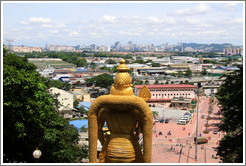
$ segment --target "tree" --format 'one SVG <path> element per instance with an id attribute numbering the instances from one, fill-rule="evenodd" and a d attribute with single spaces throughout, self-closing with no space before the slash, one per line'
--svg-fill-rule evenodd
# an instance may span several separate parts
<path id="1" fill-rule="evenodd" d="M 80 128 L 80 132 L 87 132 L 88 130 L 89 129 L 84 126 L 86 125 L 84 125 Z"/>
<path id="2" fill-rule="evenodd" d="M 152 63 L 151 66 L 154 67 L 160 67 L 161 66 L 160 63 Z"/>
<path id="3" fill-rule="evenodd" d="M 73 63 L 76 65 L 78 66 L 76 67 L 87 67 L 88 65 L 88 64 L 85 58 L 79 58 Z"/>
<path id="4" fill-rule="evenodd" d="M 145 80 L 145 85 L 148 85 L 149 83 L 149 81 L 147 80 Z"/>
<path id="5" fill-rule="evenodd" d="M 204 76 L 208 74 L 207 70 L 205 69 L 203 69 L 201 73 L 202 76 Z"/>
<path id="6" fill-rule="evenodd" d="M 115 61 L 112 59 L 108 59 L 104 62 L 107 64 L 117 64 L 116 61 Z"/>
<path id="7" fill-rule="evenodd" d="M 41 156 L 40 161 L 49 163 L 54 162 L 75 162 L 78 158 L 85 157 L 84 149 L 77 146 L 78 138 L 78 131 L 75 127 L 71 125 L 57 113 L 53 98 L 49 95 L 46 85 L 42 82 L 42 78 L 36 70 L 36 66 L 30 63 L 26 62 L 24 58 L 18 57 L 14 54 L 5 51 L 3 57 L 3 91 L 4 95 L 3 100 L 3 114 L 4 118 L 3 127 L 3 140 L 4 144 L 3 149 L 3 162 L 34 162 L 34 159 L 31 154 L 37 147 L 41 150 L 43 155 Z"/>
<path id="8" fill-rule="evenodd" d="M 159 84 L 159 81 L 157 80 L 156 79 L 154 84 Z"/>
<path id="9" fill-rule="evenodd" d="M 158 112 L 156 111 L 152 111 L 153 118 L 156 119 L 158 115 Z"/>
<path id="10" fill-rule="evenodd" d="M 182 71 L 178 71 L 178 77 L 179 77 L 183 76 L 183 72 Z"/>
<path id="11" fill-rule="evenodd" d="M 90 65 L 91 69 L 96 69 L 96 64 L 95 63 L 91 63 Z"/>
<path id="12" fill-rule="evenodd" d="M 185 76 L 190 77 L 192 77 L 192 71 L 189 69 L 187 69 L 185 73 Z"/>
<path id="13" fill-rule="evenodd" d="M 104 87 L 102 88 L 107 88 L 111 87 L 114 81 L 113 78 L 114 77 L 110 75 L 105 73 L 106 74 L 102 74 L 91 78 L 87 78 L 86 81 L 86 85 L 88 86 L 92 86 L 95 82 L 95 86 Z"/>
<path id="14" fill-rule="evenodd" d="M 218 90 L 216 96 L 218 100 L 220 105 L 222 105 L 222 120 L 219 126 L 219 130 L 227 133 L 221 141 L 220 141 L 217 154 L 220 156 L 223 162 L 229 162 L 236 163 L 243 162 L 243 147 L 244 149 L 243 142 L 243 68 L 241 67 L 239 68 L 241 69 L 230 74 L 225 75 L 226 78 L 223 83 Z"/>

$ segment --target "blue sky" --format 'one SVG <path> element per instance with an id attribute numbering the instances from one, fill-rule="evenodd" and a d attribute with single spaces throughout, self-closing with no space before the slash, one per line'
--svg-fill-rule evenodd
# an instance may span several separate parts
<path id="1" fill-rule="evenodd" d="M 163 44 L 167 42 L 171 44 L 180 42 L 213 43 L 231 43 L 237 45 L 243 45 L 243 3 L 207 3 L 206 1 L 199 3 L 143 3 L 110 3 L 56 3 L 3 3 L 3 40 L 12 39 L 14 45 L 45 46 L 46 42 L 49 44 L 82 45 L 96 44 L 109 46 L 116 41 L 121 41 L 123 44 L 129 41 L 139 44 Z"/>

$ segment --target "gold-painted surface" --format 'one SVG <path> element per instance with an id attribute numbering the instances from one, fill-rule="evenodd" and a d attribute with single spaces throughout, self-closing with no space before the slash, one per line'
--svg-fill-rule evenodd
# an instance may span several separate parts
<path id="1" fill-rule="evenodd" d="M 146 102 L 151 98 L 151 93 L 147 86 L 143 85 L 145 86 L 140 90 L 139 95 L 139 97 L 143 98 Z"/>
<path id="2" fill-rule="evenodd" d="M 111 89 L 110 94 L 98 97 L 92 104 L 89 110 L 89 147 L 90 145 L 89 153 L 90 163 L 97 163 L 97 139 L 99 139 L 102 145 L 102 149 L 99 155 L 99 162 L 102 163 L 135 163 L 133 162 L 144 163 L 151 162 L 152 144 L 152 134 L 153 124 L 152 113 L 147 103 L 141 98 L 134 95 L 132 88 L 130 75 L 127 72 L 128 68 L 125 64 L 125 60 L 121 60 L 121 65 L 117 68 L 119 72 L 116 76 L 114 84 Z M 139 143 L 139 134 L 141 130 L 143 134 L 143 153 L 141 150 Z M 102 129 L 106 121 L 110 134 L 106 134 Z"/>

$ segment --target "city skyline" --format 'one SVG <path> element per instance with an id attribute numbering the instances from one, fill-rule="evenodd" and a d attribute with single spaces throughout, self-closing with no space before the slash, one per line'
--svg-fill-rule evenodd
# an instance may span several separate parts
<path id="1" fill-rule="evenodd" d="M 243 2 L 231 3 L 208 3 L 207 1 L 198 3 L 173 3 L 161 2 L 155 3 L 137 2 L 133 3 L 125 2 L 114 3 L 112 2 L 94 3 L 90 2 L 84 3 L 79 2 L 73 3 L 59 3 L 55 2 L 51 3 L 36 3 L 32 2 L 28 3 L 8 3 L 4 2 L 2 5 L 3 13 L 3 41 L 12 40 L 13 45 L 45 46 L 46 43 L 64 45 L 88 45 L 92 44 L 109 46 L 117 41 L 124 43 L 131 41 L 137 44 L 164 44 L 168 42 L 170 44 L 175 44 L 179 42 L 208 44 L 213 43 L 231 43 L 234 45 L 243 45 L 244 27 L 244 19 Z"/>

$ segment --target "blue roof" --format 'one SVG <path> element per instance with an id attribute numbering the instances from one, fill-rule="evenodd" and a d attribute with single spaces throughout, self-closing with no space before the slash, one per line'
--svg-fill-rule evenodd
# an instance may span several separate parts
<path id="1" fill-rule="evenodd" d="M 90 102 L 80 102 L 78 106 L 76 107 L 78 108 L 82 107 L 87 111 L 88 111 L 92 103 Z"/>
<path id="2" fill-rule="evenodd" d="M 88 128 L 88 119 L 83 119 L 85 120 L 77 120 L 69 121 L 69 124 L 74 125 L 78 130 L 78 132 L 80 128 L 85 125 L 85 128 Z"/>

